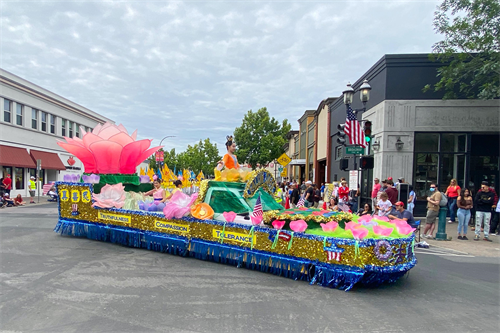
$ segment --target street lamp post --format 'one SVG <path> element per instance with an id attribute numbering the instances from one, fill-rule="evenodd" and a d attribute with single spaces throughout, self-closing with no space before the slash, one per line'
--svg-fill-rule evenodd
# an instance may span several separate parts
<path id="1" fill-rule="evenodd" d="M 360 95 L 360 99 L 363 104 L 363 108 L 359 109 L 353 109 L 355 116 L 358 112 L 362 112 L 366 111 L 366 104 L 369 100 L 370 96 L 371 87 L 366 79 L 365 79 L 359 89 Z M 350 83 L 348 82 L 346 90 L 343 91 L 344 103 L 346 105 L 346 109 L 348 110 L 353 101 L 355 91 Z M 354 154 L 354 168 L 357 172 L 357 176 L 356 191 L 357 192 L 359 181 L 359 172 L 357 164 L 357 158 L 358 158 L 357 154 Z M 358 196 L 358 208 L 360 207 L 361 197 L 361 190 Z"/>
<path id="2" fill-rule="evenodd" d="M 162 156 L 157 157 L 157 162 L 160 161 L 161 163 L 161 167 L 163 167 L 164 161 L 164 155 L 162 150 L 161 155 Z M 160 142 L 160 147 L 164 139 L 169 138 L 176 137 L 174 136 L 165 136 Z"/>

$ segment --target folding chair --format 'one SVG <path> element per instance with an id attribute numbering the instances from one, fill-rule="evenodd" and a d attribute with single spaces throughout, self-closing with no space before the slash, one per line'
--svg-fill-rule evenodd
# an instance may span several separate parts
<path id="1" fill-rule="evenodd" d="M 421 221 L 419 220 L 417 221 L 415 221 L 416 228 L 415 233 L 417 232 L 418 229 L 418 242 L 422 241 L 421 240 Z"/>

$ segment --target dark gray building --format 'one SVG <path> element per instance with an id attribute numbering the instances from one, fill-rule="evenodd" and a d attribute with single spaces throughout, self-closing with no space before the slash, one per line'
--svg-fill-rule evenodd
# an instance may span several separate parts
<path id="1" fill-rule="evenodd" d="M 369 198 L 374 176 L 380 179 L 405 177 L 406 182 L 413 185 L 417 196 L 416 211 L 420 214 L 424 211 L 430 183 L 437 183 L 440 189 L 444 192 L 452 179 L 456 179 L 461 187 L 467 187 L 474 191 L 479 189 L 481 180 L 489 180 L 498 191 L 499 183 L 500 100 L 476 100 L 468 99 L 442 100 L 443 93 L 430 91 L 425 93 L 421 90 L 425 85 L 437 82 L 437 69 L 443 64 L 430 61 L 427 54 L 406 54 L 402 55 L 385 55 L 352 85 L 356 91 L 364 79 L 368 80 L 372 88 L 370 99 L 363 114 L 358 114 L 358 120 L 370 120 L 372 124 L 372 139 L 366 153 L 374 156 L 376 166 L 373 170 L 361 172 L 360 180 L 363 198 Z M 344 149 L 336 143 L 337 124 L 345 122 L 346 108 L 342 98 L 338 98 L 330 107 L 330 132 L 331 162 L 329 170 L 332 182 L 350 176 L 348 172 L 340 170 L 338 160 L 344 156 Z M 363 107 L 356 92 L 352 106 L 355 110 Z M 348 168 L 353 169 L 353 158 Z"/>

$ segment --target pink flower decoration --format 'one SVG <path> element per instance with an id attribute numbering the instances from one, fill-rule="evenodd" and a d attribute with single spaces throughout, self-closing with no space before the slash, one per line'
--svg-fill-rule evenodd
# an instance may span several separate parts
<path id="1" fill-rule="evenodd" d="M 381 221 L 390 222 L 389 218 L 386 216 L 378 216 L 374 219 Z"/>
<path id="2" fill-rule="evenodd" d="M 136 172 L 136 167 L 162 147 L 156 147 L 149 149 L 152 140 L 149 139 L 136 141 L 137 130 L 130 136 L 125 128 L 121 124 L 117 126 L 110 123 L 106 123 L 103 125 L 97 125 L 92 132 L 86 132 L 84 128 L 80 127 L 81 132 L 83 136 L 81 139 L 77 137 L 71 138 L 65 137 L 66 142 L 58 142 L 57 144 L 76 157 L 81 160 L 84 165 L 86 173 L 117 174 L 115 173 L 128 174 L 132 174 Z"/>
<path id="3" fill-rule="evenodd" d="M 121 208 L 124 206 L 125 196 L 125 188 L 121 183 L 113 185 L 107 184 L 101 189 L 101 194 L 93 194 L 92 197 L 95 201 L 92 206 L 94 207 L 109 208 L 115 207 L 116 208 Z"/>
<path id="4" fill-rule="evenodd" d="M 414 231 L 415 229 L 410 226 L 410 225 L 406 223 L 406 225 L 400 224 L 401 225 L 396 225 L 398 233 L 400 233 L 402 235 L 407 235 Z"/>
<path id="5" fill-rule="evenodd" d="M 235 219 L 237 215 L 235 212 L 231 211 L 229 212 L 222 212 L 223 216 L 227 222 L 233 222 Z"/>
<path id="6" fill-rule="evenodd" d="M 367 222 L 372 220 L 372 217 L 369 215 L 364 215 L 358 218 L 358 222 L 362 222 L 365 221 Z"/>
<path id="7" fill-rule="evenodd" d="M 395 229 L 393 228 L 382 226 L 373 226 L 373 232 L 378 235 L 385 236 L 389 236 L 392 232 Z"/>
<path id="8" fill-rule="evenodd" d="M 338 226 L 338 223 L 334 221 L 332 221 L 325 224 L 323 223 L 320 224 L 324 232 L 334 232 Z"/>
<path id="9" fill-rule="evenodd" d="M 359 226 L 358 227 L 351 229 L 353 235 L 355 239 L 360 240 L 366 237 L 367 236 L 369 231 L 365 227 Z"/>
<path id="10" fill-rule="evenodd" d="M 282 221 L 276 220 L 272 222 L 273 227 L 276 229 L 277 229 L 281 230 L 285 224 L 285 221 Z"/>
<path id="11" fill-rule="evenodd" d="M 190 209 L 198 197 L 198 193 L 195 193 L 190 196 L 185 194 L 181 191 L 176 191 L 172 196 L 168 202 L 163 209 L 163 213 L 167 219 L 176 218 L 180 218 L 186 216 L 190 213 Z"/>
<path id="12" fill-rule="evenodd" d="M 351 221 L 352 222 L 349 222 L 345 224 L 345 228 L 344 228 L 347 232 L 347 230 L 351 230 L 354 229 L 354 228 L 359 226 L 360 225 L 355 222 Z"/>
<path id="13" fill-rule="evenodd" d="M 307 223 L 303 220 L 296 220 L 291 222 L 290 223 L 290 228 L 295 232 L 304 232 L 307 228 L 308 227 Z"/>
<path id="14" fill-rule="evenodd" d="M 250 216 L 251 221 L 253 225 L 257 225 L 261 224 L 261 223 L 263 220 L 262 216 L 252 216 L 254 215 Z"/>

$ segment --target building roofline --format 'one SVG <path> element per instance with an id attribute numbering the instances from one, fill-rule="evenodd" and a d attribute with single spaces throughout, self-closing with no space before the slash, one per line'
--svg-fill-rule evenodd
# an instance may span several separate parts
<path id="1" fill-rule="evenodd" d="M 303 121 L 307 119 L 307 117 L 312 116 L 314 116 L 314 113 L 317 111 L 315 110 L 306 110 L 302 116 L 298 119 L 299 124 L 303 122 Z"/>
<path id="2" fill-rule="evenodd" d="M 294 136 L 298 134 L 300 132 L 297 130 L 293 130 L 289 131 L 286 135 L 286 138 L 289 139 Z"/>
<path id="3" fill-rule="evenodd" d="M 0 68 L 0 82 L 10 86 L 16 89 L 22 90 L 46 101 L 87 117 L 99 122 L 106 122 L 108 121 L 114 123 L 114 121 L 95 112 L 82 106 L 63 97 L 37 85 L 12 73 Z"/>
<path id="4" fill-rule="evenodd" d="M 328 105 L 334 102 L 338 97 L 329 97 L 327 98 L 322 100 L 318 106 L 317 110 L 315 112 L 315 116 L 319 115 L 319 114 L 323 109 L 325 105 Z"/>

